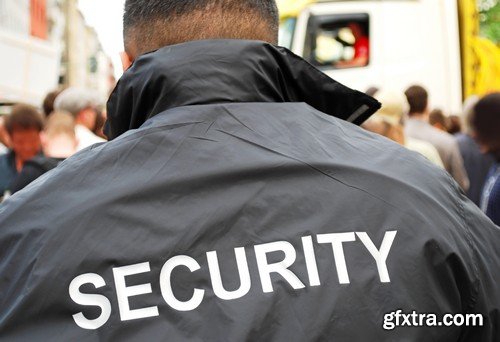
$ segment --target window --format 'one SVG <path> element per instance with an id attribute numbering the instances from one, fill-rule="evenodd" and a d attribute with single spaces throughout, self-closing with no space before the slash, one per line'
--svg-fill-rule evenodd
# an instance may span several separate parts
<path id="1" fill-rule="evenodd" d="M 47 39 L 47 20 L 46 7 L 47 5 L 46 0 L 31 0 L 30 4 L 31 16 L 31 35 L 43 39 Z"/>
<path id="2" fill-rule="evenodd" d="M 308 27 L 308 31 L 304 53 L 305 58 L 314 65 L 321 67 L 338 68 L 336 69 L 344 68 L 363 67 L 369 65 L 370 55 L 369 18 L 368 14 L 338 14 L 340 15 L 312 16 L 309 20 Z"/>

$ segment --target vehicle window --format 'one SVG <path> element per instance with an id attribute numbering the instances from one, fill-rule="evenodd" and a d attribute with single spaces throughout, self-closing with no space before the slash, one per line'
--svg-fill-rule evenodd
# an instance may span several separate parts
<path id="1" fill-rule="evenodd" d="M 369 65 L 370 54 L 369 19 L 368 14 L 354 14 L 352 15 L 321 16 L 311 17 L 308 28 L 309 32 L 305 50 L 305 57 L 313 64 L 320 67 L 341 68 L 363 67 Z"/>

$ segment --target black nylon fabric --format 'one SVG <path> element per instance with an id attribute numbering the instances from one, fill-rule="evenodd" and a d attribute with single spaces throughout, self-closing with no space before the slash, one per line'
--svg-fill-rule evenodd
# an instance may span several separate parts
<path id="1" fill-rule="evenodd" d="M 165 110 L 149 118 L 142 126 L 119 135 L 115 116 L 110 122 L 117 139 L 87 149 L 70 158 L 9 199 L 0 208 L 0 340 L 11 341 L 377 341 L 499 341 L 499 318 L 500 230 L 464 196 L 449 175 L 420 156 L 341 119 L 323 113 L 305 103 L 274 103 L 268 100 L 238 103 L 207 100 L 208 104 L 190 104 Z M 383 330 L 384 314 L 400 309 L 404 312 L 435 313 L 439 318 L 446 313 L 483 313 L 484 327 L 397 327 L 389 331 Z M 79 327 L 77 319 L 95 320 L 104 313 L 88 294 L 109 302 L 110 316 L 93 329 Z M 388 274 L 384 275 L 365 243 L 367 237 L 377 251 L 396 232 L 384 262 Z M 70 285 L 90 275 L 99 281 L 75 287 L 86 299 L 81 303 L 70 295 Z M 181 311 L 168 292 L 169 285 L 175 299 L 184 303 L 201 294 L 202 301 L 192 307 Z M 129 113 L 120 92 L 126 82 L 121 82 L 110 103 Z M 215 253 L 223 289 L 233 292 L 233 299 L 215 289 L 218 277 L 213 261 Z M 188 54 L 177 53 L 184 58 L 184 73 L 189 79 L 193 68 Z M 136 63 L 134 89 L 149 79 L 140 75 L 140 63 Z M 330 242 L 332 238 L 344 239 L 342 252 Z M 168 279 L 168 268 L 175 260 L 179 262 Z M 266 275 L 266 264 L 279 269 Z M 186 94 L 205 94 L 187 87 Z M 227 77 L 222 61 L 220 78 Z M 142 318 L 127 316 L 130 310 Z M 137 310 L 149 308 L 148 315 Z M 207 82 L 207 92 L 215 84 Z M 171 49 L 185 49 L 182 44 Z M 138 99 L 153 95 L 143 93 Z M 124 301 L 124 291 L 131 291 Z"/>
<path id="2" fill-rule="evenodd" d="M 192 42 L 166 47 L 140 57 L 120 80 L 109 100 L 107 111 L 108 119 L 105 130 L 108 139 L 113 139 L 130 129 L 138 128 L 148 119 L 165 110 L 181 106 L 201 104 L 259 102 L 304 102 L 325 113 L 360 125 L 381 106 L 378 102 L 365 94 L 350 89 L 330 78 L 285 48 L 258 41 L 232 40 L 208 40 Z"/>

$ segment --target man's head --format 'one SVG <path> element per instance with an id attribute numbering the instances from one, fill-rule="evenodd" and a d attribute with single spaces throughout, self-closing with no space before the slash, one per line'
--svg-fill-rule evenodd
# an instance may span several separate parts
<path id="1" fill-rule="evenodd" d="M 374 96 L 382 105 L 381 109 L 373 115 L 370 118 L 363 127 L 368 130 L 386 137 L 403 145 L 404 145 L 405 141 L 403 130 L 403 125 L 404 117 L 408 109 L 408 104 L 404 95 L 400 92 L 393 91 L 389 89 L 383 89 L 376 92 Z"/>
<path id="2" fill-rule="evenodd" d="M 57 158 L 67 158 L 76 152 L 78 143 L 75 133 L 75 122 L 73 116 L 67 112 L 57 111 L 50 115 L 45 126 L 45 128 L 41 135 L 43 149 L 46 156 Z"/>
<path id="3" fill-rule="evenodd" d="M 410 108 L 409 109 L 409 116 L 421 115 L 426 113 L 428 108 L 428 94 L 426 90 L 421 86 L 417 85 L 412 85 L 414 86 L 409 87 L 405 92 Z"/>
<path id="4" fill-rule="evenodd" d="M 126 0 L 123 22 L 125 48 L 127 54 L 132 61 L 140 55 L 165 46 L 189 41 L 207 39 L 238 39 L 261 40 L 275 44 L 277 41 L 279 25 L 279 16 L 275 0 Z"/>
<path id="5" fill-rule="evenodd" d="M 448 119 L 445 115 L 443 111 L 440 109 L 435 109 L 430 112 L 429 117 L 429 123 L 436 128 L 446 132 L 448 128 Z"/>
<path id="6" fill-rule="evenodd" d="M 470 122 L 473 133 L 473 135 L 484 153 L 490 153 L 495 157 L 497 161 L 500 161 L 500 93 L 494 93 L 486 96 L 478 102 L 474 108 Z"/>
<path id="7" fill-rule="evenodd" d="M 12 150 L 15 152 L 16 158 L 23 162 L 32 158 L 39 153 L 41 148 L 40 133 L 43 127 L 43 122 L 42 117 L 38 111 L 34 107 L 24 104 L 20 104 L 13 107 L 11 114 L 7 118 L 5 125 L 7 131 L 9 135 Z"/>
<path id="8" fill-rule="evenodd" d="M 90 130 L 94 129 L 96 124 L 97 108 L 100 102 L 98 97 L 93 91 L 86 89 L 73 87 L 65 90 L 58 95 L 54 102 L 54 109 L 58 111 L 64 111 L 73 115 L 76 123 L 85 126 Z"/>
<path id="9" fill-rule="evenodd" d="M 452 134 L 453 135 L 461 132 L 462 130 L 462 125 L 460 116 L 456 115 L 450 115 L 448 118 L 448 133 Z"/>
<path id="10" fill-rule="evenodd" d="M 57 97 L 57 96 L 63 91 L 59 89 L 50 92 L 47 94 L 43 101 L 42 106 L 45 117 L 48 117 L 54 110 L 54 102 Z"/>

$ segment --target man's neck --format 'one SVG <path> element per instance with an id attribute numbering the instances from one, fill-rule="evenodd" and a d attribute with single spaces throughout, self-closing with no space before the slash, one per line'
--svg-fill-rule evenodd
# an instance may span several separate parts
<path id="1" fill-rule="evenodd" d="M 410 115 L 410 119 L 418 120 L 428 122 L 428 115 L 425 113 L 413 113 Z"/>
<path id="2" fill-rule="evenodd" d="M 21 172 L 22 169 L 24 165 L 25 160 L 22 159 L 17 156 L 15 158 L 15 166 L 18 173 Z"/>
<path id="3" fill-rule="evenodd" d="M 88 126 L 86 125 L 85 121 L 77 118 L 75 121 L 75 123 L 76 125 L 84 128 L 88 130 L 90 130 Z"/>
<path id="4" fill-rule="evenodd" d="M 76 143 L 74 138 L 67 137 L 66 135 L 60 135 L 56 137 L 53 137 L 44 147 L 44 153 L 47 157 L 56 158 L 67 158 L 73 155 L 76 151 Z"/>

